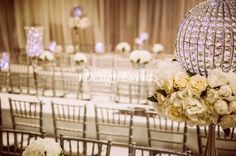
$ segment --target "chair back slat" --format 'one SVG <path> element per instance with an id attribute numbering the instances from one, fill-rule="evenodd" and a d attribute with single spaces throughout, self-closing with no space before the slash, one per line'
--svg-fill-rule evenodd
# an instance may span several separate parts
<path id="1" fill-rule="evenodd" d="M 161 116 L 155 112 L 150 111 L 146 111 L 147 126 L 148 142 L 149 146 L 152 147 L 161 146 L 165 146 L 165 148 L 169 148 L 178 149 L 184 152 L 188 148 L 186 147 L 187 135 L 187 127 L 186 123 L 180 123 L 173 121 Z"/>
<path id="2" fill-rule="evenodd" d="M 40 137 L 40 138 L 44 138 L 45 137 L 45 133 L 40 133 L 25 131 L 20 130 L 6 129 L 0 128 L 0 155 L 6 155 L 21 156 L 22 153 L 25 147 L 26 147 L 33 141 Z"/>
<path id="3" fill-rule="evenodd" d="M 67 155 L 74 155 L 79 156 L 83 155 L 90 156 L 110 156 L 110 151 L 112 143 L 110 140 L 106 141 L 92 140 L 94 139 L 79 138 L 66 136 L 60 135 L 60 144 L 66 156 Z"/>
<path id="4" fill-rule="evenodd" d="M 23 129 L 25 125 L 26 126 L 32 129 L 31 130 L 31 131 L 34 130 L 38 132 L 43 132 L 43 122 L 42 115 L 43 103 L 39 101 L 30 101 L 18 100 L 9 98 L 10 108 L 11 116 L 13 125 L 13 129 Z"/>
<path id="5" fill-rule="evenodd" d="M 68 133 L 67 135 L 79 135 L 83 137 L 84 138 L 86 137 L 86 133 L 87 119 L 86 115 L 87 113 L 87 109 L 86 104 L 78 104 L 76 105 L 64 103 L 57 103 L 53 102 L 51 103 L 52 109 L 53 120 L 54 126 L 54 131 L 56 139 L 56 141 L 59 135 L 59 130 L 61 134 L 62 133 Z M 71 133 L 72 133 L 73 131 L 73 134 L 68 134 Z"/>
<path id="6" fill-rule="evenodd" d="M 112 144 L 119 145 L 129 147 L 132 141 L 133 131 L 133 111 L 129 109 L 123 109 L 116 108 L 102 107 L 95 105 L 95 118 L 97 139 L 99 140 L 108 139 L 114 139 Z M 130 154 L 130 150 L 129 148 L 129 152 Z M 124 139 L 127 138 L 127 140 Z"/>

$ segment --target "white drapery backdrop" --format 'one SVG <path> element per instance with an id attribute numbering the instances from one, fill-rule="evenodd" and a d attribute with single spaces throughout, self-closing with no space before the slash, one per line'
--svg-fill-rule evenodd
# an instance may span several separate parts
<path id="1" fill-rule="evenodd" d="M 39 25 L 44 27 L 44 43 L 46 47 L 50 41 L 55 40 L 59 44 L 63 45 L 72 44 L 72 31 L 69 25 L 70 13 L 72 8 L 79 4 L 85 8 L 87 15 L 91 21 L 91 26 L 85 29 L 79 31 L 81 45 L 93 45 L 98 41 L 104 42 L 106 46 L 114 47 L 118 42 L 123 41 L 129 42 L 132 46 L 134 43 L 134 39 L 138 36 L 140 32 L 148 32 L 150 36 L 147 44 L 160 43 L 164 44 L 167 52 L 173 53 L 174 51 L 176 33 L 179 23 L 189 9 L 203 0 L 1 0 L 0 5 L 0 51 L 4 50 L 13 51 L 14 48 L 25 48 L 25 35 L 24 26 L 34 26 Z"/>

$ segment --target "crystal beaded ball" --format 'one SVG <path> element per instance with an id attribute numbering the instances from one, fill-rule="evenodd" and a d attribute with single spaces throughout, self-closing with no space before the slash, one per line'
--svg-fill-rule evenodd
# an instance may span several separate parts
<path id="1" fill-rule="evenodd" d="M 231 70 L 236 71 L 236 0 L 209 0 L 199 4 L 188 12 L 184 20 L 180 25 L 176 41 L 176 51 L 178 60 L 182 67 L 186 70 L 194 74 L 206 75 L 208 70 L 219 67 L 224 71 L 227 72 Z"/>

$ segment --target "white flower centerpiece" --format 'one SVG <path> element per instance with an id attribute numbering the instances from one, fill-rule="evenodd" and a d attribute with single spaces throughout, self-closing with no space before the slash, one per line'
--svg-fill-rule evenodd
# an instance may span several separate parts
<path id="1" fill-rule="evenodd" d="M 152 50 L 154 53 L 159 53 L 163 51 L 164 50 L 164 46 L 161 44 L 156 43 L 156 44 L 153 45 Z"/>
<path id="2" fill-rule="evenodd" d="M 87 62 L 87 58 L 85 54 L 81 53 L 76 53 L 74 56 L 74 60 L 77 65 L 81 65 Z"/>
<path id="3" fill-rule="evenodd" d="M 54 60 L 54 56 L 53 53 L 52 53 L 49 51 L 46 50 L 44 51 L 40 54 L 39 59 L 42 61 L 49 61 L 50 62 Z"/>
<path id="4" fill-rule="evenodd" d="M 32 142 L 25 150 L 22 155 L 23 156 L 64 156 L 63 151 L 60 146 L 59 143 L 57 143 L 53 141 L 48 139 L 44 139 L 38 138 L 38 139 Z"/>
<path id="5" fill-rule="evenodd" d="M 119 42 L 121 43 L 117 44 L 116 49 L 118 52 L 123 52 L 121 53 L 130 52 L 131 48 L 132 47 L 128 44 L 130 43 L 124 42 Z"/>
<path id="6" fill-rule="evenodd" d="M 155 103 L 156 109 L 159 114 L 165 116 L 170 119 L 179 122 L 186 122 L 190 125 L 219 125 L 223 128 L 225 132 L 228 132 L 229 128 L 236 127 L 236 73 L 231 72 L 229 73 L 225 73 L 220 69 L 215 69 L 208 71 L 208 76 L 202 76 L 198 74 L 193 75 L 180 69 L 176 70 L 175 66 L 177 65 L 175 63 L 172 69 L 170 63 L 168 68 L 160 68 L 157 73 L 154 79 L 155 85 L 155 91 L 153 95 L 147 99 Z"/>
<path id="7" fill-rule="evenodd" d="M 135 50 L 131 52 L 129 58 L 132 63 L 137 66 L 140 67 L 144 66 L 151 61 L 151 57 L 152 59 L 150 52 L 146 50 Z"/>

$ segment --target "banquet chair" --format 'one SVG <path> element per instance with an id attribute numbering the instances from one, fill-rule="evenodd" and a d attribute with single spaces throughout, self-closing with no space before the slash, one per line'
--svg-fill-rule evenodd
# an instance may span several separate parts
<path id="1" fill-rule="evenodd" d="M 188 149 L 186 145 L 187 137 L 187 124 L 185 123 L 181 123 L 174 121 L 170 120 L 165 117 L 160 116 L 158 113 L 151 111 L 146 111 L 147 126 L 148 142 L 149 147 L 161 147 L 165 149 L 170 149 L 177 150 L 182 152 L 186 152 Z"/>
<path id="2" fill-rule="evenodd" d="M 86 118 L 87 113 L 87 109 L 86 104 L 73 104 L 59 103 L 51 102 L 52 110 L 53 121 L 54 127 L 54 133 L 56 141 L 58 141 L 59 134 L 61 133 L 72 136 L 78 136 L 84 138 L 86 137 L 87 117 Z"/>
<path id="3" fill-rule="evenodd" d="M 13 129 L 25 130 L 30 131 L 34 131 L 42 133 L 43 131 L 43 112 L 42 114 L 43 107 L 43 103 L 40 101 L 35 101 L 31 100 L 31 101 L 22 100 L 18 100 L 10 98 L 9 99 L 10 106 L 11 120 L 12 118 Z"/>
<path id="4" fill-rule="evenodd" d="M 25 148 L 26 147 L 32 142 L 38 138 L 43 138 L 45 137 L 45 133 L 41 133 L 24 131 L 20 130 L 6 129 L 0 128 L 0 155 L 7 156 L 21 156 Z"/>
<path id="5" fill-rule="evenodd" d="M 154 148 L 141 146 L 136 146 L 135 142 L 134 144 L 133 142 L 131 146 L 132 156 L 191 156 L 191 152 L 190 151 L 184 152 L 180 152 L 172 150 L 166 150 L 158 148 Z"/>
<path id="6" fill-rule="evenodd" d="M 60 135 L 60 144 L 64 152 L 65 156 L 104 156 L 110 156 L 110 151 L 112 142 L 110 140 L 106 141 L 93 140 L 93 139 L 82 138 L 72 137 Z"/>
<path id="7" fill-rule="evenodd" d="M 231 127 L 229 136 L 226 136 L 222 128 L 218 125 L 217 124 L 215 131 L 216 143 L 218 154 L 219 156 L 222 155 L 236 155 L 236 132 L 235 128 L 232 128 Z M 198 143 L 199 151 L 200 155 L 204 154 L 204 153 L 206 146 L 208 134 L 208 127 L 206 126 L 197 126 L 197 131 Z M 228 144 L 227 145 L 227 146 L 224 145 Z"/>
<path id="8" fill-rule="evenodd" d="M 8 92 L 9 86 L 8 87 L 9 83 L 8 81 L 9 79 L 9 71 L 8 70 L 10 69 L 4 69 L 0 68 L 0 92 Z"/>
<path id="9" fill-rule="evenodd" d="M 125 147 L 126 150 L 128 146 L 128 150 L 129 156 L 131 154 L 130 145 L 132 143 L 133 133 L 133 111 L 129 109 L 120 108 L 116 108 L 102 107 L 95 105 L 95 114 L 96 132 L 97 140 L 101 140 L 108 139 L 112 140 L 113 144 L 117 147 Z"/>

